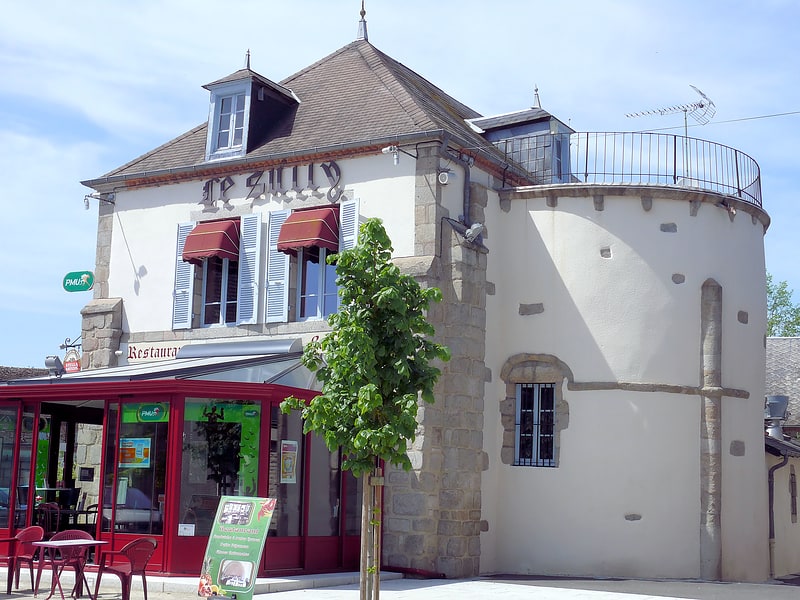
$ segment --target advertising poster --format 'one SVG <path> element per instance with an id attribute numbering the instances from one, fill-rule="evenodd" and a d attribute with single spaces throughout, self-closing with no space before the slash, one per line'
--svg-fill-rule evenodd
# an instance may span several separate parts
<path id="1" fill-rule="evenodd" d="M 281 458 L 280 462 L 281 468 L 280 484 L 291 483 L 296 483 L 297 453 L 298 455 L 298 442 L 289 440 L 281 440 Z"/>
<path id="2" fill-rule="evenodd" d="M 198 591 L 200 597 L 221 596 L 238 600 L 252 600 L 256 577 L 271 519 L 276 503 L 276 499 L 236 496 L 221 496 L 202 565 Z"/>
<path id="3" fill-rule="evenodd" d="M 119 455 L 119 468 L 150 468 L 150 454 L 151 442 L 150 438 L 120 438 Z"/>

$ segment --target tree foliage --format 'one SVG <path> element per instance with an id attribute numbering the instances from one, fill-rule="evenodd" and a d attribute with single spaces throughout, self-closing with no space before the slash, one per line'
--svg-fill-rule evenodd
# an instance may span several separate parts
<path id="1" fill-rule="evenodd" d="M 332 331 L 320 340 L 309 343 L 304 350 L 302 363 L 316 374 L 322 385 L 322 393 L 308 404 L 296 398 L 289 398 L 281 404 L 282 411 L 301 410 L 305 433 L 312 431 L 322 435 L 329 450 L 341 448 L 345 458 L 341 467 L 359 477 L 375 468 L 377 458 L 409 470 L 411 466 L 407 453 L 407 442 L 415 438 L 418 397 L 433 403 L 433 387 L 441 371 L 430 362 L 449 359 L 449 349 L 432 341 L 434 329 L 425 318 L 429 303 L 441 301 L 441 292 L 435 288 L 422 289 L 413 278 L 402 274 L 390 260 L 392 246 L 380 219 L 370 219 L 360 227 L 358 246 L 330 257 L 336 264 L 340 301 L 340 310 L 328 318 Z"/>
<path id="2" fill-rule="evenodd" d="M 786 281 L 775 283 L 771 275 L 767 272 L 767 335 L 771 337 L 795 337 L 800 335 L 800 305 L 793 302 L 792 297 L 793 292 L 789 289 Z"/>

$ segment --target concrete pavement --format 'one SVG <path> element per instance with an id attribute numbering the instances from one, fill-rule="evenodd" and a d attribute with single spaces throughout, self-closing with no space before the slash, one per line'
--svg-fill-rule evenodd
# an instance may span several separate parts
<path id="1" fill-rule="evenodd" d="M 405 579 L 394 573 L 383 573 L 380 596 L 384 600 L 483 600 L 500 597 L 504 600 L 670 600 L 681 599 L 704 600 L 784 600 L 800 598 L 800 587 L 780 581 L 759 584 L 739 583 L 714 583 L 694 581 L 658 581 L 615 579 L 593 579 L 505 576 L 483 577 L 465 580 L 439 580 Z M 358 573 L 338 573 L 333 574 L 263 579 L 257 581 L 255 600 L 358 600 Z M 198 577 L 148 577 L 148 600 L 173 600 L 196 598 Z M 121 596 L 119 582 L 115 577 L 103 577 L 98 600 L 118 600 Z M 20 591 L 13 590 L 11 598 L 32 598 L 27 573 L 22 573 Z M 143 600 L 141 579 L 134 579 L 131 600 Z M 43 600 L 49 591 L 49 572 L 45 571 L 38 598 Z M 65 572 L 62 581 L 65 591 L 71 588 L 72 572 Z M 1 590 L 5 587 L 6 569 L 0 575 Z M 94 573 L 87 575 L 94 584 Z"/>

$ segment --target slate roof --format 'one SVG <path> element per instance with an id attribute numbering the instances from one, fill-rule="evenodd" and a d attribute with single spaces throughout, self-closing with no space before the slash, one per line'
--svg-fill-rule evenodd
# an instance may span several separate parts
<path id="1" fill-rule="evenodd" d="M 783 395 L 789 397 L 789 416 L 783 425 L 794 426 L 800 424 L 800 338 L 768 337 L 766 351 L 766 384 L 765 391 L 766 395 Z"/>
<path id="2" fill-rule="evenodd" d="M 532 108 L 521 111 L 499 115 L 479 118 L 472 120 L 472 124 L 486 131 L 493 129 L 508 127 L 520 123 L 526 123 L 536 121 L 549 120 L 552 116 L 550 113 L 539 107 L 532 107 Z"/>
<path id="3" fill-rule="evenodd" d="M 466 148 L 481 148 L 500 163 L 503 157 L 464 121 L 477 118 L 480 114 L 459 102 L 413 71 L 380 51 L 365 40 L 356 40 L 279 83 L 281 87 L 290 89 L 301 103 L 272 128 L 264 143 L 247 153 L 246 162 L 328 151 L 338 148 L 352 148 L 390 144 L 392 139 L 408 140 L 427 131 L 432 137 L 444 130 L 450 133 Z M 207 123 L 203 124 L 95 180 L 82 182 L 90 187 L 105 182 L 173 171 L 190 170 L 204 165 Z M 213 83 L 230 80 L 234 74 Z"/>

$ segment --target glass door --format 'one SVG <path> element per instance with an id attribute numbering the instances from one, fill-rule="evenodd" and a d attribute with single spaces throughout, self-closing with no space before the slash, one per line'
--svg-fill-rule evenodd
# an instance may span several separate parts
<path id="1" fill-rule="evenodd" d="M 258 491 L 259 455 L 261 428 L 261 404 L 255 401 L 209 398 L 186 398 L 184 408 L 180 468 L 180 494 L 177 517 L 176 535 L 174 539 L 170 570 L 177 572 L 198 572 L 221 496 L 256 496 Z"/>
<path id="2" fill-rule="evenodd" d="M 115 537 L 119 534 L 152 535 L 163 535 L 167 461 L 167 438 L 169 422 L 170 406 L 168 402 L 139 402 L 135 403 L 111 403 L 107 417 L 104 470 L 103 477 L 104 484 L 100 515 L 102 531 L 113 533 Z"/>

